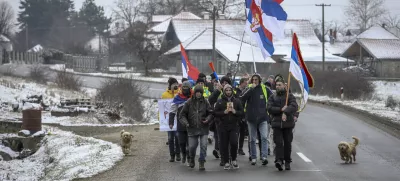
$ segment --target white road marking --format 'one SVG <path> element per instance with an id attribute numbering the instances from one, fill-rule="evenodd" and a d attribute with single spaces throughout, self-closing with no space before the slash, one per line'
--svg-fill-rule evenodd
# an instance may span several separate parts
<path id="1" fill-rule="evenodd" d="M 300 156 L 298 157 L 300 157 L 306 162 L 313 162 L 308 158 L 303 154 L 304 153 L 298 152 L 296 153 Z"/>

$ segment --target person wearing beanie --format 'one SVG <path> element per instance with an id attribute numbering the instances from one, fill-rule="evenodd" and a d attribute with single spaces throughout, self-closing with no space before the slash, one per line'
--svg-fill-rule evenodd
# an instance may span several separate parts
<path id="1" fill-rule="evenodd" d="M 256 146 L 257 134 L 257 130 L 259 131 L 261 139 L 259 140 L 261 145 L 261 155 L 262 165 L 267 165 L 268 163 L 267 157 L 268 153 L 268 142 L 267 140 L 268 136 L 269 116 L 267 110 L 268 97 L 272 95 L 272 93 L 265 85 L 261 83 L 261 76 L 258 74 L 254 74 L 251 78 L 251 84 L 245 89 L 240 97 L 242 101 L 245 105 L 244 109 L 248 126 L 250 147 L 251 164 L 256 166 L 257 158 L 257 151 Z"/>
<path id="2" fill-rule="evenodd" d="M 207 137 L 209 133 L 209 123 L 212 117 L 213 112 L 211 107 L 207 99 L 203 96 L 204 90 L 202 85 L 196 85 L 194 89 L 194 93 L 192 97 L 185 103 L 180 113 L 179 120 L 182 125 L 186 127 L 188 135 L 189 147 L 189 166 L 194 169 L 195 165 L 195 161 L 196 151 L 199 144 L 200 143 L 199 169 L 200 170 L 205 170 L 205 164 L 207 152 Z"/>
<path id="3" fill-rule="evenodd" d="M 293 138 L 293 129 L 298 116 L 297 112 L 298 106 L 296 99 L 292 93 L 289 93 L 288 100 L 286 106 L 286 98 L 288 89 L 282 76 L 281 75 L 277 75 L 274 80 L 276 83 L 276 95 L 269 97 L 267 109 L 269 113 L 274 119 L 272 119 L 271 125 L 273 129 L 273 139 L 276 145 L 275 152 L 275 165 L 278 170 L 282 172 L 284 163 L 285 170 L 290 170 L 290 163 L 292 162 L 291 155 L 292 146 L 291 145 Z"/>
<path id="4" fill-rule="evenodd" d="M 208 99 L 211 105 L 213 106 L 217 101 L 223 95 L 222 90 L 222 88 L 226 85 L 231 84 L 231 80 L 227 77 L 225 76 L 221 78 L 220 81 L 221 84 L 217 83 L 215 84 L 216 86 L 214 90 Z M 220 148 L 221 144 L 219 140 L 218 127 L 219 118 L 214 118 L 212 124 L 211 122 L 210 128 L 214 133 L 214 141 L 215 139 L 213 154 L 216 157 L 214 158 L 219 158 L 221 157 Z M 224 166 L 225 163 L 221 160 L 220 166 Z M 234 89 L 233 94 L 235 96 L 237 96 L 236 92 Z"/>
<path id="5" fill-rule="evenodd" d="M 206 99 L 207 98 L 211 95 L 211 93 L 206 85 L 206 80 L 202 78 L 199 77 L 196 81 L 196 86 L 199 85 L 201 85 L 203 88 L 203 95 Z M 193 87 L 193 91 L 194 89 L 196 87 Z"/>
<path id="6" fill-rule="evenodd" d="M 220 139 L 222 160 L 224 164 L 224 169 L 230 169 L 231 167 L 235 168 L 239 168 L 236 158 L 237 158 L 238 144 L 238 135 L 239 127 L 238 125 L 244 115 L 243 107 L 240 100 L 234 96 L 233 89 L 230 84 L 226 84 L 223 89 L 223 94 L 217 102 L 215 106 L 215 116 L 220 120 L 218 124 L 218 128 Z M 228 159 L 231 157 L 231 160 Z"/>
<path id="7" fill-rule="evenodd" d="M 191 90 L 191 85 L 188 81 L 184 81 L 182 84 L 181 91 L 174 98 L 171 104 L 171 106 L 169 116 L 169 125 L 170 129 L 172 129 L 174 125 L 174 123 L 175 117 L 178 121 L 176 126 L 177 130 L 178 139 L 180 150 L 182 154 L 182 163 L 185 163 L 187 159 L 188 161 L 189 156 L 188 151 L 188 136 L 187 132 L 186 127 L 181 124 L 179 120 L 180 118 L 175 116 L 182 110 L 183 106 L 188 99 L 192 96 L 193 92 L 192 88 Z M 179 161 L 180 155 L 175 153 L 174 149 L 175 148 L 170 146 L 170 154 L 171 158 L 170 161 L 173 162 L 176 155 L 177 161 Z"/>

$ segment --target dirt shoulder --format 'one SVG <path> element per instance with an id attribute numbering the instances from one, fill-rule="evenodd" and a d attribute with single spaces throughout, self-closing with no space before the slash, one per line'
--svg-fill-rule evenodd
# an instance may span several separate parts
<path id="1" fill-rule="evenodd" d="M 90 178 L 80 179 L 75 179 L 81 181 L 99 181 L 140 180 L 145 180 L 150 177 L 155 178 L 154 174 L 158 174 L 153 170 L 158 170 L 160 159 L 166 155 L 161 152 L 167 151 L 165 143 L 167 136 L 165 132 L 156 131 L 153 129 L 159 126 L 157 125 L 153 125 L 151 126 L 142 126 L 120 127 L 59 127 L 62 129 L 68 131 L 72 131 L 76 134 L 83 136 L 87 136 L 112 142 L 119 145 L 120 141 L 120 131 L 123 129 L 130 132 L 134 135 L 134 140 L 131 149 L 132 151 L 130 156 L 126 156 L 111 169 Z"/>

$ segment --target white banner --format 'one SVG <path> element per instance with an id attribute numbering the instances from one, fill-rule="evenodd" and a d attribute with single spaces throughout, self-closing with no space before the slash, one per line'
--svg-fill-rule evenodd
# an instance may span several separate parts
<path id="1" fill-rule="evenodd" d="M 160 131 L 176 131 L 177 129 L 177 121 L 176 117 L 178 116 L 175 116 L 174 125 L 172 129 L 169 128 L 169 114 L 171 106 L 172 100 L 174 99 L 158 99 L 159 115 L 159 121 Z"/>

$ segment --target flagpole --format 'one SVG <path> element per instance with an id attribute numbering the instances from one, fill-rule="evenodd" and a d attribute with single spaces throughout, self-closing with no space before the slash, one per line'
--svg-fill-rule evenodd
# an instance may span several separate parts
<path id="1" fill-rule="evenodd" d="M 245 30 L 243 30 L 243 32 L 240 46 L 239 53 L 238 52 L 237 57 L 238 55 L 236 65 L 236 70 L 232 81 L 232 85 L 234 85 L 237 72 L 238 72 L 239 66 L 240 53 L 241 53 L 242 46 L 245 33 Z M 244 2 L 245 4 L 245 11 L 244 11 L 246 19 L 245 20 L 245 25 L 246 23 L 247 18 L 246 7 L 246 1 Z"/>
<path id="2" fill-rule="evenodd" d="M 254 56 L 253 47 L 251 44 L 252 55 L 253 59 L 254 72 L 255 71 L 254 73 L 257 73 L 256 65 Z"/>
<path id="3" fill-rule="evenodd" d="M 288 81 L 286 93 L 286 102 L 285 104 L 287 107 L 288 103 L 289 92 L 290 88 L 291 76 L 290 70 L 288 76 Z"/>

